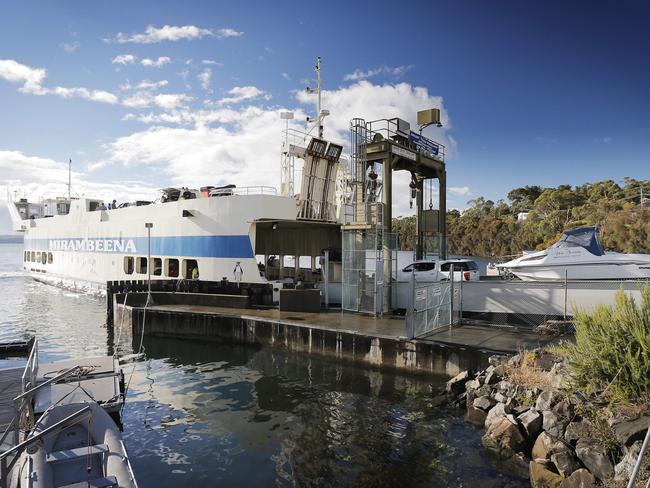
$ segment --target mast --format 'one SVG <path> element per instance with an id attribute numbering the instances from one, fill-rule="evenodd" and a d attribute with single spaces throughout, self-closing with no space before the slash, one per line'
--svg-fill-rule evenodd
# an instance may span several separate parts
<path id="1" fill-rule="evenodd" d="M 71 166 L 72 162 L 70 157 L 69 161 L 68 176 L 68 200 L 71 201 Z"/>
<path id="2" fill-rule="evenodd" d="M 317 76 L 317 113 L 318 133 L 318 137 L 322 139 L 323 135 L 323 127 L 322 120 L 324 116 L 321 111 L 321 58 L 320 55 L 317 59 L 317 63 L 315 69 Z"/>

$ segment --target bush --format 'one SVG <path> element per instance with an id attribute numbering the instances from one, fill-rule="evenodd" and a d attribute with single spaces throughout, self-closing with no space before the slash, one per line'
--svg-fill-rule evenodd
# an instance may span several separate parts
<path id="1" fill-rule="evenodd" d="M 616 296 L 615 306 L 599 306 L 591 313 L 580 311 L 575 314 L 576 338 L 575 344 L 566 344 L 566 355 L 573 373 L 573 380 L 589 394 L 602 392 L 611 399 L 630 402 L 640 401 L 646 403 L 650 401 L 650 286 L 646 285 L 641 289 L 641 302 L 639 307 L 633 298 L 620 290 Z"/>

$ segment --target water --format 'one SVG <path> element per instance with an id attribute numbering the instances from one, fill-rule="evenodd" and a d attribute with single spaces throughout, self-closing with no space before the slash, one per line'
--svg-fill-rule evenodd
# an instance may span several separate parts
<path id="1" fill-rule="evenodd" d="M 126 376 L 133 375 L 123 416 L 124 438 L 140 487 L 219 486 L 341 486 L 360 487 L 459 486 L 472 487 L 527 486 L 525 482 L 499 475 L 480 447 L 481 432 L 463 421 L 459 411 L 434 406 L 431 391 L 442 384 L 443 378 L 417 377 L 356 367 L 317 357 L 283 352 L 279 350 L 157 339 L 144 340 L 147 360 L 125 366 Z M 42 361 L 113 353 L 113 336 L 105 325 L 105 302 L 99 298 L 71 293 L 34 282 L 20 273 L 22 245 L 0 244 L 0 342 L 33 334 L 38 337 Z M 0 367 L 23 364 L 25 359 L 0 359 Z M 130 342 L 119 346 L 122 353 L 132 353 Z"/>

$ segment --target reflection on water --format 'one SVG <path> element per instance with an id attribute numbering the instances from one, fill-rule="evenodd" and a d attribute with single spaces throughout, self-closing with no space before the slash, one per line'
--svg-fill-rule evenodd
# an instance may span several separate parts
<path id="1" fill-rule="evenodd" d="M 336 363 L 332 360 L 284 352 L 280 350 L 145 338 L 146 360 L 124 366 L 127 376 L 134 370 L 131 386 L 123 413 L 124 437 L 140 487 L 214 486 L 341 486 L 366 487 L 415 486 L 527 486 L 517 481 L 499 476 L 480 448 L 480 432 L 462 421 L 458 411 L 447 411 L 433 405 L 431 391 L 443 378 L 413 377 Z M 0 246 L 0 341 L 35 333 L 40 341 L 43 359 L 97 355 L 112 350 L 112 332 L 104 327 L 105 305 L 102 300 L 65 292 L 32 281 L 15 272 L 20 268 L 20 246 Z M 120 352 L 131 353 L 131 338 L 121 337 Z M 0 368 L 13 363 L 0 360 Z"/>

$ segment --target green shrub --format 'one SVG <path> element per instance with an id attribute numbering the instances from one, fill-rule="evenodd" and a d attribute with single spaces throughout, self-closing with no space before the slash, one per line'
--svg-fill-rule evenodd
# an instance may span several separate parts
<path id="1" fill-rule="evenodd" d="M 617 293 L 615 306 L 600 305 L 591 313 L 580 311 L 575 314 L 576 336 L 576 344 L 565 344 L 566 355 L 572 370 L 574 382 L 588 393 L 604 393 L 610 398 L 632 402 L 639 401 L 646 402 L 650 401 L 650 286 L 646 285 L 641 289 L 641 302 L 638 306 L 632 297 L 625 294 L 622 289 Z"/>

